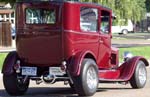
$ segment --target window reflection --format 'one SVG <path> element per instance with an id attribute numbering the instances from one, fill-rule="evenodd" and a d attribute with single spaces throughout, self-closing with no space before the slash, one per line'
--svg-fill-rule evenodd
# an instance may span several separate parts
<path id="1" fill-rule="evenodd" d="M 26 11 L 26 23 L 29 24 L 54 24 L 56 21 L 56 17 L 55 10 L 53 9 L 47 10 L 49 9 L 32 9 L 34 8 L 30 9 L 32 8 L 27 8 Z"/>
<path id="2" fill-rule="evenodd" d="M 94 8 L 92 8 L 82 7 L 80 10 L 80 26 L 81 30 L 85 31 L 96 32 L 97 30 L 97 24 L 98 14 L 98 10 Z"/>

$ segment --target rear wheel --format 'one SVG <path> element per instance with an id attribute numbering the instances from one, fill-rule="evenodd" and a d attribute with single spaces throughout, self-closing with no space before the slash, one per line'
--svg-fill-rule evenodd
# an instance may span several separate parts
<path id="1" fill-rule="evenodd" d="M 79 76 L 77 77 L 75 77 L 73 78 L 74 84 L 75 89 L 77 93 L 81 96 L 90 96 L 94 95 L 95 91 L 96 92 L 98 85 L 98 71 L 97 66 L 94 60 L 90 59 L 87 59 L 87 58 L 83 60 L 82 65 L 81 72 Z"/>
<path id="2" fill-rule="evenodd" d="M 145 64 L 143 61 L 139 61 L 136 67 L 134 74 L 131 79 L 130 82 L 130 83 L 132 87 L 133 88 L 137 88 L 135 89 L 142 88 L 145 86 L 147 79 L 147 73 L 146 69 Z"/>
<path id="3" fill-rule="evenodd" d="M 128 34 L 128 30 L 127 29 L 123 29 L 122 32 L 122 34 Z"/>
<path id="4" fill-rule="evenodd" d="M 16 62 L 19 58 L 16 51 L 12 51 L 14 52 L 10 52 L 5 59 L 3 67 L 3 83 L 5 88 L 8 93 L 9 94 L 13 96 L 23 95 L 27 90 L 29 85 L 29 79 L 28 79 L 24 82 L 23 83 L 23 79 L 19 79 L 17 76 L 17 74 L 14 69 L 14 64 L 16 64 Z"/>
<path id="5" fill-rule="evenodd" d="M 13 96 L 17 96 L 22 95 L 27 91 L 29 84 L 29 79 L 25 82 L 24 83 L 22 79 L 18 79 L 17 76 L 17 74 L 16 73 L 12 73 L 14 74 L 6 75 L 4 74 L 3 76 L 3 80 L 4 86 L 6 90 L 8 93 L 9 94 Z"/>

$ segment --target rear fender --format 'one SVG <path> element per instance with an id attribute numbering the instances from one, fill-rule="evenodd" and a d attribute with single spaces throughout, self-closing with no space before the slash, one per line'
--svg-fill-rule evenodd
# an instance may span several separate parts
<path id="1" fill-rule="evenodd" d="M 88 51 L 82 51 L 78 52 L 74 55 L 72 56 L 69 62 L 69 66 L 68 66 L 70 74 L 73 76 L 77 76 L 80 75 L 81 68 L 82 64 L 82 60 L 84 59 L 86 55 L 90 53 L 93 57 L 94 55 L 94 59 L 95 58 L 94 54 L 92 52 Z"/>
<path id="2" fill-rule="evenodd" d="M 2 69 L 2 73 L 8 75 L 12 74 L 14 72 L 13 67 L 16 62 L 16 61 L 18 57 L 18 56 L 16 51 L 13 51 L 9 53 L 6 57 L 4 61 Z"/>
<path id="3" fill-rule="evenodd" d="M 120 79 L 123 79 L 125 81 L 129 81 L 133 75 L 136 68 L 136 66 L 139 60 L 142 60 L 145 64 L 146 66 L 150 66 L 149 65 L 148 61 L 144 58 L 140 56 L 136 56 L 132 58 L 121 65 L 121 67 L 119 67 L 120 73 L 121 71 Z"/>

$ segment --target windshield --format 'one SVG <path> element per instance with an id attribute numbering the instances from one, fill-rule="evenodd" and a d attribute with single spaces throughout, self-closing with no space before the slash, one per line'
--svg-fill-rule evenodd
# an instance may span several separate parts
<path id="1" fill-rule="evenodd" d="M 26 14 L 26 23 L 29 24 L 55 24 L 56 20 L 56 14 L 54 9 L 43 9 L 31 8 L 27 8 L 25 12 Z"/>

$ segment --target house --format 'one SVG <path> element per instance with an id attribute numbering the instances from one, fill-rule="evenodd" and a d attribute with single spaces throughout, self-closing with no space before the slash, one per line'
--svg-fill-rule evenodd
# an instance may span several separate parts
<path id="1" fill-rule="evenodd" d="M 9 4 L 1 3 L 0 4 L 0 21 L 10 21 L 10 23 L 15 24 L 15 13 L 13 9 L 10 8 L 12 8 L 10 4 L 8 3 Z"/>

